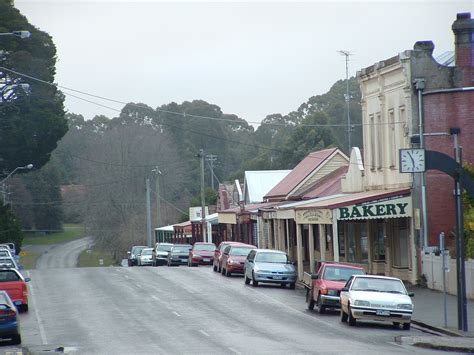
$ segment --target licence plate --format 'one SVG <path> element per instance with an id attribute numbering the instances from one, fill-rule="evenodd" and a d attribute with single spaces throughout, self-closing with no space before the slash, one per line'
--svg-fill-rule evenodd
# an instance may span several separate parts
<path id="1" fill-rule="evenodd" d="M 376 315 L 379 316 L 390 316 L 390 311 L 386 310 L 376 310 Z"/>
<path id="2" fill-rule="evenodd" d="M 205 258 L 204 257 L 203 262 L 210 262 L 210 259 L 209 258 Z"/>
<path id="3" fill-rule="evenodd" d="M 183 263 L 188 261 L 184 259 L 181 259 L 181 263 L 182 261 Z"/>
<path id="4" fill-rule="evenodd" d="M 282 278 L 282 276 L 273 276 L 273 279 L 277 280 L 281 280 Z"/>

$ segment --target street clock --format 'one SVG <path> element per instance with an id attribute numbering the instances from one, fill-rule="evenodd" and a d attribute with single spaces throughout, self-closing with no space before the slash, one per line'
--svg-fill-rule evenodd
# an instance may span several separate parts
<path id="1" fill-rule="evenodd" d="M 420 148 L 414 149 L 400 149 L 399 152 L 400 157 L 399 161 L 400 161 L 399 171 L 402 173 L 416 173 L 425 172 L 426 169 L 425 164 L 425 150 Z"/>

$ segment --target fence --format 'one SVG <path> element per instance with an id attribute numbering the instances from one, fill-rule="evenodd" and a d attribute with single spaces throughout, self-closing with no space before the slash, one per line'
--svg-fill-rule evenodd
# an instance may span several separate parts
<path id="1" fill-rule="evenodd" d="M 424 254 L 422 257 L 422 272 L 425 276 L 427 281 L 427 288 L 443 291 L 443 285 L 442 256 L 433 254 Z M 456 277 L 457 279 L 456 260 L 447 255 L 446 258 L 449 269 L 446 273 L 446 288 L 448 293 L 455 295 L 457 294 L 457 284 Z M 466 287 L 466 294 L 468 299 L 474 299 L 474 259 L 468 259 L 465 263 Z"/>

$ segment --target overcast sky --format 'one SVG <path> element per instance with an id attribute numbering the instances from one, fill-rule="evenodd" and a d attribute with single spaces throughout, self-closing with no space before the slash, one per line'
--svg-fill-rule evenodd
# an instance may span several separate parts
<path id="1" fill-rule="evenodd" d="M 16 0 L 15 5 L 32 24 L 51 35 L 57 48 L 58 58 L 56 82 L 60 85 L 124 102 L 142 102 L 154 108 L 163 104 L 201 99 L 217 105 L 226 113 L 233 113 L 251 122 L 260 122 L 267 114 L 278 113 L 285 114 L 296 109 L 311 96 L 326 93 L 337 80 L 345 78 L 345 60 L 337 51 L 343 49 L 354 53 L 350 58 L 350 76 L 355 75 L 356 71 L 408 49 L 418 40 L 432 40 L 435 44 L 435 55 L 454 48 L 451 26 L 458 12 L 474 12 L 474 1 L 369 1 L 253 2 L 212 2 L 116 1 Z M 66 107 L 69 112 L 81 114 L 88 120 L 100 113 L 113 118 L 118 112 L 67 96 Z M 124 105 L 87 98 L 120 110 Z"/>

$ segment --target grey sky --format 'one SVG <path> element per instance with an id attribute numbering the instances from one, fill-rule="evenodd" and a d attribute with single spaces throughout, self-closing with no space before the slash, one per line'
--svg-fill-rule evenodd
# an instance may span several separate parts
<path id="1" fill-rule="evenodd" d="M 435 55 L 454 48 L 451 27 L 457 12 L 474 12 L 474 1 L 377 1 L 248 2 L 221 2 L 101 1 L 68 1 L 16 0 L 15 5 L 34 25 L 52 36 L 57 47 L 58 57 L 56 82 L 60 85 L 126 102 L 142 102 L 154 108 L 173 101 L 180 103 L 185 100 L 202 99 L 221 107 L 225 113 L 234 113 L 249 121 L 261 121 L 267 114 L 278 113 L 285 114 L 296 109 L 311 96 L 324 93 L 338 80 L 345 78 L 344 58 L 336 52 L 340 49 L 351 50 L 350 75 L 354 75 L 357 70 L 411 48 L 416 40 L 433 40 L 436 46 Z M 65 108 L 88 119 L 99 113 L 114 118 L 116 112 L 67 96 Z M 124 106 L 94 99 L 100 103 L 120 109 Z"/>

